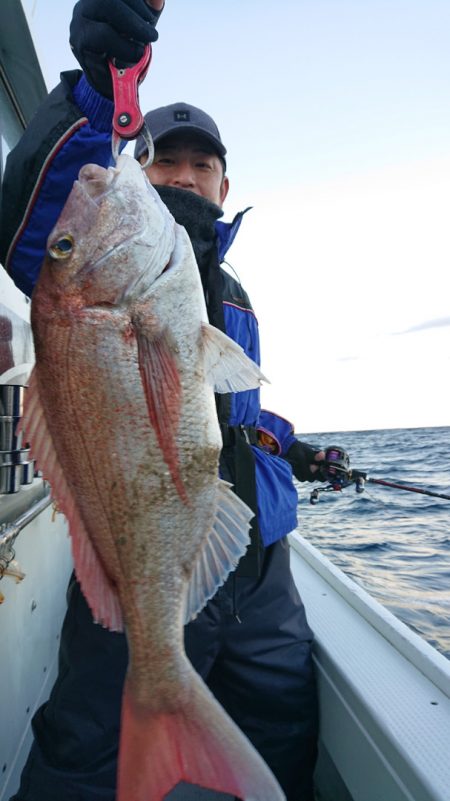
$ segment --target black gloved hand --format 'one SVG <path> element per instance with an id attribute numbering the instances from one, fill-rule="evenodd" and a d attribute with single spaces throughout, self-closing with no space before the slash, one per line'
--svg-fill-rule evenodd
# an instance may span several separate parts
<path id="1" fill-rule="evenodd" d="M 314 448 L 308 444 L 297 440 L 290 447 L 283 457 L 291 464 L 294 475 L 300 481 L 323 481 L 324 479 L 320 469 L 320 463 L 324 457 L 324 452 L 318 449 Z"/>
<path id="2" fill-rule="evenodd" d="M 149 7 L 144 0 L 79 0 L 74 8 L 70 29 L 70 44 L 75 56 L 86 75 L 87 80 L 96 91 L 109 98 L 113 98 L 112 82 L 108 62 L 114 58 L 122 64 L 135 64 L 142 58 L 146 44 L 157 41 L 158 35 L 155 27 L 161 13 Z"/>

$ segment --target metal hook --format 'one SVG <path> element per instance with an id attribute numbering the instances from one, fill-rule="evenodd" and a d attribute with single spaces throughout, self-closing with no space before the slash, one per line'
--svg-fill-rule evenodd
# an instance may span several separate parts
<path id="1" fill-rule="evenodd" d="M 152 137 L 148 128 L 145 122 L 144 123 L 140 133 L 142 136 L 147 146 L 148 156 L 147 154 L 147 159 L 142 166 L 143 171 L 153 163 L 154 157 L 154 145 Z"/>

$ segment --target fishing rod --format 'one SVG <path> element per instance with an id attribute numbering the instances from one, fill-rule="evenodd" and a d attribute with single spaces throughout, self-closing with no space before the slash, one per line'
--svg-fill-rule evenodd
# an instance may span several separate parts
<path id="1" fill-rule="evenodd" d="M 310 496 L 310 502 L 313 506 L 319 502 L 321 492 L 340 491 L 351 484 L 355 484 L 356 493 L 363 493 L 366 483 L 370 483 L 438 498 L 450 501 L 450 495 L 436 492 L 422 488 L 376 478 L 369 477 L 367 471 L 351 469 L 349 457 L 345 451 L 339 447 L 331 446 L 325 451 L 325 458 L 320 465 L 321 474 L 328 483 L 326 487 L 314 488 Z"/>
<path id="2" fill-rule="evenodd" d="M 443 499 L 450 500 L 450 495 L 435 492 L 421 488 L 405 485 L 374 478 L 367 477 L 363 479 L 369 483 L 373 483 L 398 489 L 418 493 L 429 496 Z"/>

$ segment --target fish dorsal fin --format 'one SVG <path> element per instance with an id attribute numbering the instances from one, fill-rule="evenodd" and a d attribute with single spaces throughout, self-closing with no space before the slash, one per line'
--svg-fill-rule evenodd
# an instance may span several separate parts
<path id="1" fill-rule="evenodd" d="M 118 597 L 106 574 L 88 535 L 73 495 L 67 482 L 51 438 L 44 411 L 40 399 L 38 379 L 35 368 L 31 375 L 25 401 L 24 413 L 19 426 L 23 432 L 25 441 L 30 443 L 30 453 L 44 477 L 51 485 L 52 493 L 57 509 L 63 513 L 67 519 L 71 537 L 72 551 L 77 578 L 96 621 L 114 631 L 123 631 L 122 614 Z"/>
<path id="2" fill-rule="evenodd" d="M 207 323 L 202 323 L 202 340 L 205 362 L 206 378 L 213 385 L 216 392 L 220 393 L 237 392 L 250 389 L 258 388 L 262 381 L 267 381 L 257 364 L 248 357 L 239 345 L 218 329 L 213 327 Z"/>
<path id="3" fill-rule="evenodd" d="M 218 478 L 218 504 L 216 514 L 205 543 L 198 556 L 190 581 L 187 595 L 185 623 L 193 619 L 224 582 L 229 574 L 236 566 L 248 547 L 250 540 L 249 532 L 250 522 L 254 514 L 246 505 L 231 489 L 231 484 Z"/>

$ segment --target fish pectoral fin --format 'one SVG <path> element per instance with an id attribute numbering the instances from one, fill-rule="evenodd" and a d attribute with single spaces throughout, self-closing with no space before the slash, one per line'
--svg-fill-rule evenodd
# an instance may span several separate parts
<path id="1" fill-rule="evenodd" d="M 202 323 L 202 342 L 204 353 L 206 376 L 207 380 L 213 385 L 216 392 L 220 393 L 237 392 L 250 389 L 258 388 L 263 381 L 269 383 L 257 364 L 248 357 L 240 346 L 224 333 L 206 323 Z"/>
<path id="2" fill-rule="evenodd" d="M 169 332 L 165 331 L 156 337 L 149 336 L 138 323 L 135 328 L 138 350 L 139 368 L 147 406 L 150 422 L 154 430 L 165 461 L 168 467 L 179 496 L 184 503 L 189 503 L 186 491 L 181 476 L 179 466 L 179 458 L 176 439 L 181 411 L 182 399 L 182 392 L 181 381 L 177 362 L 171 341 Z"/>
<path id="3" fill-rule="evenodd" d="M 34 459 L 38 468 L 42 471 L 44 479 L 48 480 L 52 489 L 52 495 L 59 509 L 67 518 L 72 545 L 72 550 L 76 574 L 95 620 L 111 630 L 119 631 L 123 629 L 122 615 L 118 596 L 105 572 L 83 522 L 81 515 L 67 481 L 53 443 L 40 397 L 38 376 L 35 367 L 31 375 L 25 399 L 23 416 L 18 427 L 23 433 L 25 441 L 30 443 L 30 458 Z"/>
<path id="4" fill-rule="evenodd" d="M 233 492 L 229 483 L 218 478 L 218 502 L 216 514 L 204 545 L 200 551 L 196 560 L 187 591 L 185 618 L 186 623 L 194 618 L 225 581 L 229 574 L 236 566 L 248 547 L 250 540 L 249 532 L 250 522 L 254 515 L 253 511 Z"/>

